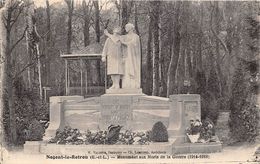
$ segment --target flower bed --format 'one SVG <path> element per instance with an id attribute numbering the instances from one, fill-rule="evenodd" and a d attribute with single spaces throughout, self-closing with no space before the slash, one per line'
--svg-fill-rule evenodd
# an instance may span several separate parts
<path id="1" fill-rule="evenodd" d="M 146 145 L 150 143 L 151 139 L 150 135 L 151 131 L 141 132 L 134 132 L 127 130 L 123 132 L 119 132 L 121 128 L 118 126 L 113 129 L 120 128 L 119 131 L 115 132 L 113 130 L 92 132 L 89 130 L 85 131 L 87 132 L 82 132 L 77 129 L 73 129 L 73 128 L 66 126 L 63 131 L 58 131 L 56 132 L 56 136 L 48 141 L 50 143 L 63 144 L 67 144 L 78 145 L 83 144 L 87 145 L 92 144 L 98 145 L 96 144 L 118 144 L 129 145 L 133 144 L 138 145 Z"/>

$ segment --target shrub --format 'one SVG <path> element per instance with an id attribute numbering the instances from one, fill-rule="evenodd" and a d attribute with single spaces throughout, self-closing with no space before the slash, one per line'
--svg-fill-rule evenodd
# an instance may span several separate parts
<path id="1" fill-rule="evenodd" d="M 235 105 L 232 105 L 231 106 L 231 112 L 229 122 L 229 124 L 231 135 L 232 138 L 239 142 L 247 141 L 251 142 L 255 140 L 255 139 L 258 134 L 258 122 L 259 118 L 258 113 L 259 107 L 258 109 L 254 102 L 251 102 L 247 100 L 244 100 L 239 108 L 235 108 Z M 235 102 L 233 101 L 232 101 L 232 104 Z"/>
<path id="2" fill-rule="evenodd" d="M 216 71 L 213 66 L 212 69 L 210 71 L 210 75 L 208 79 L 207 81 L 207 79 L 204 71 L 199 71 L 198 69 L 196 73 L 195 80 L 197 85 L 195 91 L 195 93 L 200 94 L 201 98 L 201 116 L 202 120 L 209 118 L 213 121 L 214 124 L 216 124 L 219 114 L 219 110 L 218 101 L 220 93 L 219 82 L 218 78 L 217 77 Z"/>
<path id="3" fill-rule="evenodd" d="M 32 141 L 42 140 L 43 135 L 45 131 L 44 127 L 37 119 L 33 119 L 30 123 L 30 124 L 28 128 L 28 133 L 26 133 L 26 139 Z"/>
<path id="4" fill-rule="evenodd" d="M 230 98 L 230 108 L 231 112 L 230 114 L 229 125 L 232 138 L 239 142 L 248 141 L 250 142 L 255 140 L 255 139 L 258 134 L 258 130 L 259 114 L 258 116 L 259 109 L 256 105 L 257 93 L 256 89 L 258 88 L 257 84 L 257 78 L 256 78 L 258 71 L 259 66 L 258 62 L 259 50 L 259 35 L 257 35 L 259 32 L 259 28 L 260 22 L 252 17 L 249 17 L 246 19 L 248 26 L 246 29 L 248 33 L 248 38 L 247 42 L 248 50 L 245 54 L 245 59 L 239 58 L 238 61 L 233 79 L 232 86 L 231 85 L 232 90 L 232 94 Z"/>
<path id="5" fill-rule="evenodd" d="M 206 118 L 210 118 L 213 122 L 215 125 L 217 122 L 217 121 L 219 114 L 219 110 L 220 106 L 218 104 L 218 99 L 216 99 L 213 95 L 208 92 L 204 92 L 206 93 L 201 94 L 201 114 L 202 120 L 205 120 Z"/>
<path id="6" fill-rule="evenodd" d="M 241 142 L 246 141 L 250 141 L 248 142 L 254 141 L 258 133 L 258 121 L 259 117 L 258 114 L 259 108 L 257 108 L 256 103 L 256 97 L 252 91 L 251 89 L 250 80 L 250 74 L 246 67 L 245 63 L 242 62 L 244 61 L 239 61 L 235 74 L 233 78 L 232 89 L 232 95 L 230 99 L 230 109 L 231 111 L 229 120 L 229 124 L 231 135 L 232 138 L 236 141 Z"/>
<path id="7" fill-rule="evenodd" d="M 151 133 L 151 140 L 155 142 L 168 142 L 168 133 L 167 129 L 164 124 L 160 121 L 158 122 L 156 122 L 153 126 Z"/>
<path id="8" fill-rule="evenodd" d="M 211 68 L 209 77 L 207 81 L 207 91 L 208 91 L 216 98 L 220 97 L 221 93 L 220 95 L 220 83 L 218 79 L 217 73 L 214 66 L 211 67 Z"/>
<path id="9" fill-rule="evenodd" d="M 42 102 L 37 93 L 25 89 L 22 79 L 19 79 L 15 81 L 15 100 L 14 105 L 16 113 L 16 129 L 18 138 L 17 139 L 18 144 L 22 144 L 27 140 L 35 141 L 36 140 L 41 140 L 43 136 L 45 127 L 45 123 L 47 123 L 49 115 L 48 109 L 48 105 L 47 104 Z"/>
<path id="10" fill-rule="evenodd" d="M 200 94 L 202 94 L 206 92 L 206 87 L 207 81 L 206 76 L 204 71 L 200 71 L 198 70 L 197 69 L 195 78 L 196 84 L 195 93 Z"/>

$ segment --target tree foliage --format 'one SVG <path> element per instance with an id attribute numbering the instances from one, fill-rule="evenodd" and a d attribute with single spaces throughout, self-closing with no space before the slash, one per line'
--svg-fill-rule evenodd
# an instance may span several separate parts
<path id="1" fill-rule="evenodd" d="M 259 118 L 259 107 L 256 106 L 257 92 L 258 88 L 255 88 L 255 83 L 258 81 L 254 78 L 259 75 L 258 70 L 259 66 L 256 62 L 258 58 L 257 57 L 257 53 L 259 53 L 259 46 L 256 45 L 255 42 L 259 41 L 259 27 L 260 21 L 255 19 L 251 16 L 246 19 L 248 25 L 247 30 L 249 38 L 247 57 L 247 60 L 239 59 L 233 79 L 232 88 L 232 95 L 230 99 L 230 109 L 231 111 L 229 123 L 230 128 L 231 136 L 236 141 L 254 141 L 258 134 Z"/>
<path id="2" fill-rule="evenodd" d="M 230 100 L 230 111 L 231 109 L 229 124 L 231 135 L 231 137 L 237 141 L 253 141 L 258 134 L 258 119 L 259 121 L 258 112 L 259 108 L 257 108 L 256 103 L 256 98 L 252 93 L 250 87 L 250 76 L 249 72 L 244 64 L 245 63 L 240 62 L 238 65 L 237 69 L 233 78 L 232 91 L 232 96 Z"/>

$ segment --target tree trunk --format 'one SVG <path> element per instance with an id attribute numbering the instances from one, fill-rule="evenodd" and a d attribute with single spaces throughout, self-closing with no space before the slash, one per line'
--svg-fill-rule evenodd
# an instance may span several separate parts
<path id="1" fill-rule="evenodd" d="M 51 22 L 50 9 L 49 0 L 46 0 L 46 6 L 47 22 L 47 32 L 48 32 L 46 40 L 47 42 L 47 47 L 44 48 L 46 48 L 45 55 L 45 71 L 44 69 L 45 73 L 46 81 L 45 83 L 48 87 L 50 84 L 50 58 L 49 60 L 51 53 L 50 55 L 51 51 L 50 51 L 52 46 L 51 39 L 52 34 L 51 31 Z"/>
<path id="2" fill-rule="evenodd" d="M 185 77 L 185 59 L 186 45 L 185 41 L 187 40 L 185 40 L 181 43 L 180 47 L 180 51 L 179 54 L 180 52 L 179 61 L 177 67 L 177 72 L 175 81 L 176 81 L 177 85 L 178 89 L 177 87 L 177 92 L 178 94 L 182 94 L 183 93 L 183 89 Z"/>
<path id="3" fill-rule="evenodd" d="M 47 43 L 49 43 L 51 39 L 51 22 L 50 9 L 49 0 L 46 0 L 46 8 L 47 22 L 47 33 L 48 31 L 47 36 Z"/>
<path id="4" fill-rule="evenodd" d="M 93 3 L 95 10 L 95 26 L 96 38 L 96 42 L 99 43 L 100 41 L 100 34 L 101 36 L 100 29 L 100 13 L 99 4 L 98 0 L 94 0 Z"/>
<path id="5" fill-rule="evenodd" d="M 10 130 L 10 137 L 12 144 L 16 144 L 17 140 L 16 125 L 16 120 L 14 104 L 14 99 L 13 95 L 14 91 L 13 86 L 13 76 L 12 71 L 13 73 L 12 64 L 11 43 L 11 29 L 10 25 L 7 25 L 6 42 L 6 54 L 5 58 L 6 60 L 5 69 L 3 70 L 7 71 L 5 73 L 6 76 L 5 81 L 6 79 L 5 87 L 7 92 L 6 95 L 9 96 L 5 98 L 8 100 L 8 106 L 9 112 Z M 7 24 L 10 24 L 12 17 L 10 12 L 8 12 L 8 17 Z"/>
<path id="6" fill-rule="evenodd" d="M 89 23 L 90 25 L 89 21 L 85 20 L 84 21 L 84 33 L 83 31 L 84 35 L 84 45 L 85 47 L 89 45 L 90 43 L 90 38 L 89 40 L 90 36 L 89 29 Z"/>
<path id="7" fill-rule="evenodd" d="M 222 88 L 223 90 L 223 83 L 224 77 L 222 73 L 221 66 L 220 67 L 221 63 L 221 61 L 220 46 L 219 41 L 216 37 L 215 43 L 216 41 L 216 66 L 219 78 L 220 85 L 219 83 L 220 91 L 220 95 L 223 95 Z M 215 3 L 214 1 L 215 10 L 215 14 L 214 19 L 215 17 L 216 33 L 219 34 L 220 32 L 220 24 L 219 15 L 220 17 L 219 8 L 217 0 Z"/>
<path id="8" fill-rule="evenodd" d="M 203 42 L 202 44 L 203 40 L 203 24 L 204 18 L 203 3 L 200 3 L 200 18 L 199 33 L 200 33 L 199 36 L 199 43 L 198 47 L 199 45 L 198 52 L 197 64 L 197 68 L 200 72 L 201 71 L 203 70 L 202 57 L 202 46 Z"/>
<path id="9" fill-rule="evenodd" d="M 90 43 L 90 34 L 89 30 L 90 24 L 90 6 L 86 4 L 86 0 L 83 0 L 82 4 L 83 8 L 84 20 L 84 25 L 83 29 L 84 39 L 84 45 L 85 47 L 89 45 Z"/>
<path id="10" fill-rule="evenodd" d="M 181 2 L 177 1 L 176 8 L 176 10 L 174 20 L 174 35 L 173 48 L 173 52 L 171 55 L 170 63 L 168 68 L 167 75 L 167 97 L 174 93 L 175 78 L 177 66 L 178 65 L 180 49 L 181 36 L 180 31 L 180 27 L 181 27 L 179 22 L 180 16 L 180 12 Z"/>
<path id="11" fill-rule="evenodd" d="M 120 25 L 122 30 L 122 34 L 126 34 L 125 27 L 125 26 L 129 21 L 129 19 L 130 17 L 133 4 L 133 1 L 124 0 L 120 0 L 120 6 L 121 6 L 120 10 L 121 20 Z"/>
<path id="12" fill-rule="evenodd" d="M 26 32 L 26 40 L 27 50 L 27 54 L 29 57 L 29 61 L 32 61 L 34 59 L 33 54 L 33 52 L 30 39 L 31 39 L 31 35 L 33 30 L 33 23 L 31 17 L 31 12 L 32 12 L 30 7 L 28 7 L 26 12 L 27 12 L 26 20 L 26 24 L 28 27 L 27 31 Z M 27 68 L 28 78 L 28 88 L 31 92 L 33 90 L 35 82 L 35 79 L 38 79 L 36 78 L 34 78 L 34 66 L 31 66 Z"/>
<path id="13" fill-rule="evenodd" d="M 187 67 L 188 77 L 191 78 L 193 77 L 192 66 L 191 58 L 191 54 L 189 50 L 188 50 L 186 59 L 187 63 Z"/>
<path id="14" fill-rule="evenodd" d="M 146 56 L 146 68 L 144 72 L 145 80 L 146 84 L 145 82 L 145 93 L 149 95 L 153 94 L 152 93 L 152 89 L 153 79 L 151 70 L 153 69 L 152 60 L 153 62 L 152 57 L 152 45 L 151 47 L 152 39 L 152 19 L 150 14 L 152 13 L 149 13 L 149 20 L 148 37 L 147 41 Z"/>
<path id="15" fill-rule="evenodd" d="M 97 60 L 96 62 L 97 76 L 98 85 L 100 86 L 102 84 L 101 77 L 101 60 Z"/>
<path id="16" fill-rule="evenodd" d="M 4 107 L 3 110 L 9 110 L 9 126 L 8 128 L 10 136 L 9 140 L 11 143 L 12 144 L 16 144 L 17 140 L 16 125 L 16 120 L 14 104 L 14 99 L 13 95 L 14 91 L 13 86 L 13 77 L 12 70 L 13 72 L 12 62 L 11 43 L 11 33 L 12 25 L 11 27 L 12 13 L 13 15 L 12 10 L 7 10 L 7 18 L 5 22 L 6 24 L 6 29 L 5 35 L 6 33 L 5 39 L 3 42 L 3 44 L 5 48 L 3 55 L 4 60 L 5 58 L 5 63 L 3 69 L 3 92 L 4 90 L 3 96 L 3 100 L 8 103 L 4 103 Z"/>
<path id="17" fill-rule="evenodd" d="M 159 62 L 160 58 L 159 57 L 160 51 L 159 34 L 159 28 L 160 10 L 160 2 L 158 1 L 153 1 L 149 3 L 151 3 L 152 13 L 151 11 L 152 16 L 152 20 L 153 24 L 152 23 L 153 39 L 153 90 L 152 95 L 158 96 L 159 94 L 160 85 L 159 68 Z"/>
<path id="18" fill-rule="evenodd" d="M 167 88 L 168 90 L 167 81 L 168 75 L 167 75 L 169 67 L 170 60 L 169 60 L 173 52 L 173 34 L 172 30 L 173 26 L 173 17 L 172 19 L 173 15 L 169 13 L 168 12 L 169 16 L 167 20 L 167 32 L 166 36 L 167 36 L 166 40 L 166 44 L 165 47 L 167 47 L 164 55 L 167 56 L 167 57 L 164 64 L 164 71 L 163 76 L 164 74 L 163 81 L 163 88 L 164 96 L 167 96 Z M 170 9 L 173 9 L 173 4 L 171 3 L 169 3 L 170 7 Z"/>
<path id="19" fill-rule="evenodd" d="M 100 28 L 100 15 L 99 2 L 98 0 L 94 0 L 93 3 L 95 10 L 95 26 L 96 38 L 96 42 L 99 43 L 100 41 L 100 35 L 101 37 Z M 95 68 L 97 72 L 97 79 L 99 84 L 101 84 L 101 71 L 100 66 L 101 68 L 100 61 L 95 61 L 96 68 Z"/>
<path id="20" fill-rule="evenodd" d="M 138 22 L 138 14 L 137 10 L 138 12 L 137 7 L 137 2 L 135 2 L 135 7 L 134 5 L 135 9 L 134 7 L 135 10 L 134 15 L 134 20 L 135 24 L 134 22 L 136 33 L 138 35 L 139 35 L 139 31 Z"/>
<path id="21" fill-rule="evenodd" d="M 29 47 L 28 46 L 30 54 L 28 55 L 33 56 L 37 59 L 37 66 L 32 66 L 34 71 L 33 72 L 33 73 L 35 77 L 33 78 L 34 84 L 37 84 L 36 88 L 40 89 L 38 91 L 40 99 L 44 98 L 42 96 L 43 92 L 42 91 L 42 77 L 41 64 L 39 48 L 40 37 L 39 36 L 36 27 L 36 19 L 35 19 L 33 6 L 29 6 L 27 12 L 27 25 L 28 29 L 27 30 L 27 36 L 28 36 L 27 40 Z M 30 60 L 29 62 L 31 62 Z M 46 57 L 46 54 L 45 55 Z"/>
<path id="22" fill-rule="evenodd" d="M 4 144 L 5 139 L 4 135 L 5 137 L 3 122 L 4 111 L 3 110 L 5 109 L 4 102 L 4 96 L 3 98 L 4 91 L 4 87 L 3 83 L 4 79 L 4 74 L 5 62 L 2 60 L 4 56 L 5 52 L 4 50 L 5 48 L 3 43 L 5 42 L 4 40 L 5 36 L 4 33 L 4 29 L 3 20 L 4 22 L 2 15 L 3 17 L 3 10 L 0 9 L 0 36 L 1 34 L 2 38 L 0 38 L 0 116 L 1 120 L 0 127 L 0 142 L 1 146 L 5 146 Z M 0 159 L 3 160 L 3 157 Z M 1 5 L 0 7 L 1 9 Z"/>
<path id="23" fill-rule="evenodd" d="M 40 99 L 43 99 L 43 95 L 41 94 L 43 94 L 42 87 L 42 75 L 41 71 L 42 73 L 41 68 L 41 63 L 40 56 L 39 47 L 39 43 L 36 43 L 35 48 L 36 48 L 37 62 L 38 73 L 39 87 L 39 93 Z"/>
<path id="24" fill-rule="evenodd" d="M 127 1 L 125 0 L 121 0 L 121 14 L 120 12 L 121 18 L 121 24 L 122 34 L 126 34 L 125 27 L 125 26 L 128 22 L 128 18 L 129 20 L 128 15 L 128 8 Z"/>
<path id="25" fill-rule="evenodd" d="M 165 59 L 164 61 L 165 56 L 163 56 L 162 51 L 163 40 L 161 39 L 163 38 L 162 31 L 162 26 L 161 17 L 160 15 L 158 27 L 159 29 L 159 39 L 158 37 L 159 45 L 159 80 L 160 78 L 159 87 L 159 96 L 165 96 L 165 92 L 166 93 L 164 89 L 166 85 L 165 78 L 165 71 L 164 67 Z"/>
<path id="26" fill-rule="evenodd" d="M 90 21 L 89 8 L 86 4 L 86 1 L 84 0 L 83 3 L 84 19 L 84 29 L 83 27 L 84 31 L 83 29 L 84 39 L 84 45 L 85 47 L 89 45 L 90 43 L 90 37 L 89 39 L 90 35 L 89 33 Z"/>
<path id="27" fill-rule="evenodd" d="M 74 0 L 66 0 L 67 5 L 68 9 L 68 17 L 67 28 L 68 26 L 67 35 L 67 54 L 71 54 L 71 50 L 72 34 L 72 19 L 74 7 Z"/>

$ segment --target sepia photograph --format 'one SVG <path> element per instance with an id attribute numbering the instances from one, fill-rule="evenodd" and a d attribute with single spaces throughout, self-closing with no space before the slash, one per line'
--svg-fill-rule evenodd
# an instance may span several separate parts
<path id="1" fill-rule="evenodd" d="M 260 163 L 260 45 L 260 1 L 256 0 L 247 1 L 203 0 L 0 0 L 0 149 L 0 164 L 58 164 L 62 163 L 133 164 L 162 164 L 179 163 L 186 164 L 229 163 L 240 164 L 251 163 L 255 164 Z"/>

